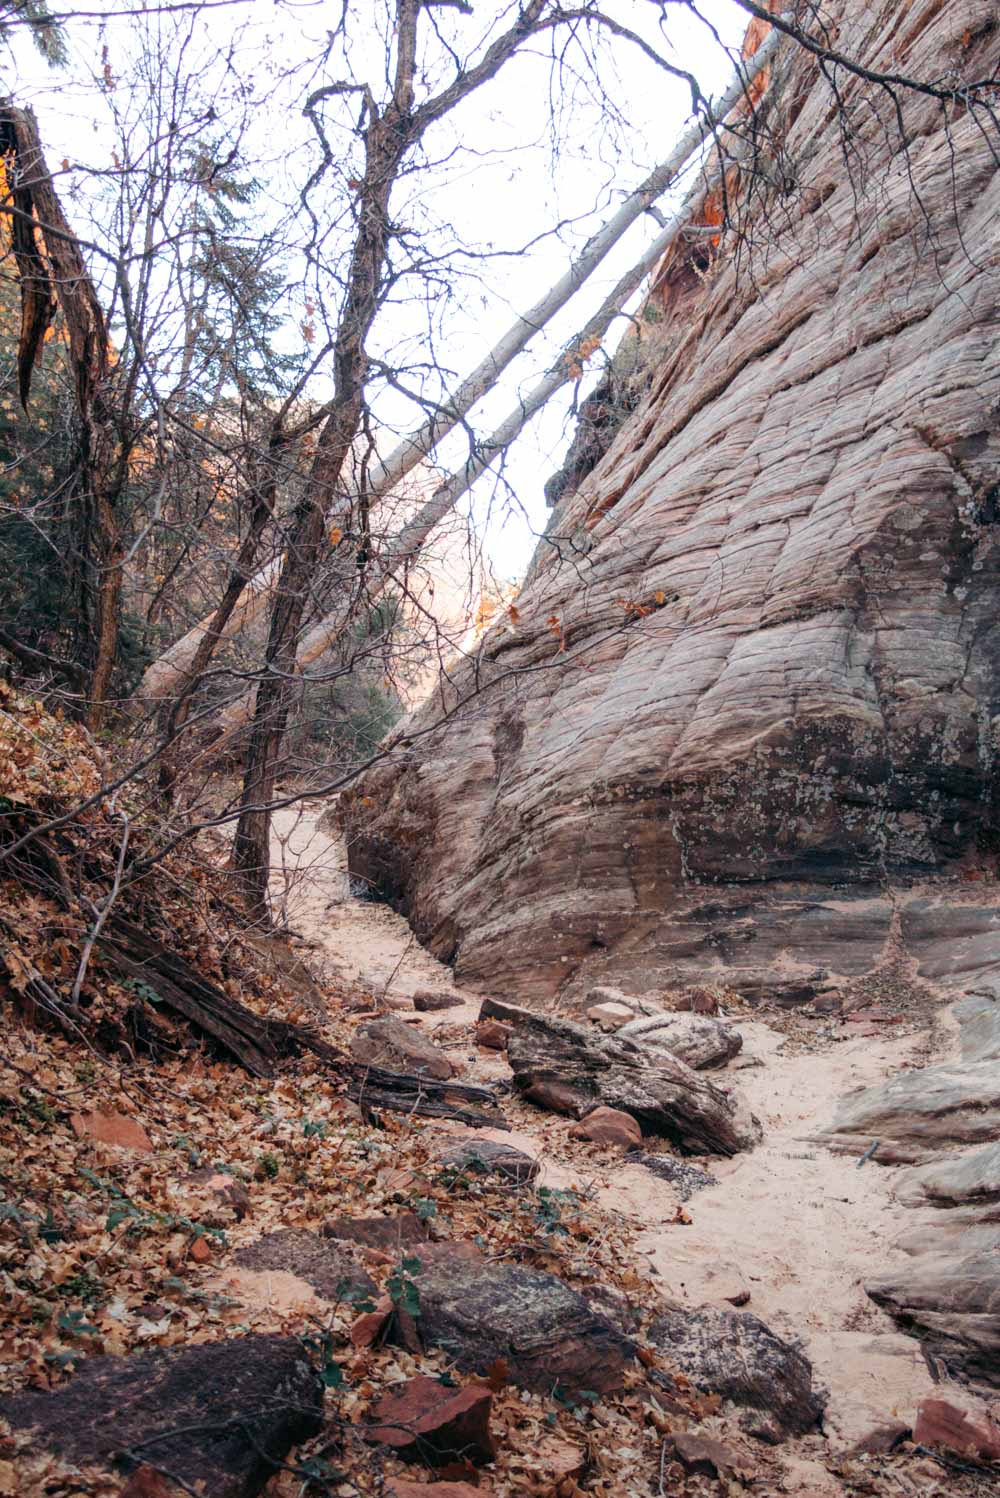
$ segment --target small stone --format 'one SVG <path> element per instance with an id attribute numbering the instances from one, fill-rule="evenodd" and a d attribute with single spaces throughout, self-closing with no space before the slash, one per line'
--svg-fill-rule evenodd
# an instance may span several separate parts
<path id="1" fill-rule="evenodd" d="M 508 1041 L 513 1029 L 511 1025 L 495 1020 L 487 1020 L 477 1023 L 475 1034 L 476 1044 L 484 1048 L 503 1052 L 507 1047 Z"/>
<path id="2" fill-rule="evenodd" d="M 385 994 L 382 999 L 382 1003 L 384 1007 L 397 1012 L 405 1012 L 409 1013 L 415 1007 L 411 999 L 402 995 Z"/>
<path id="3" fill-rule="evenodd" d="M 212 1251 L 208 1241 L 204 1236 L 200 1235 L 193 1239 L 188 1250 L 188 1257 L 197 1264 L 204 1264 L 210 1262 L 212 1258 Z"/>
<path id="4" fill-rule="evenodd" d="M 1000 1461 L 1000 1427 L 985 1411 L 977 1420 L 944 1399 L 930 1398 L 923 1400 L 918 1409 L 913 1431 L 914 1443 L 935 1450 L 949 1450 L 962 1457 L 988 1462 Z"/>
<path id="5" fill-rule="evenodd" d="M 154 1151 L 154 1146 L 144 1128 L 136 1121 L 117 1112 L 104 1113 L 94 1111 L 85 1113 L 75 1113 L 71 1115 L 70 1124 L 75 1135 L 79 1138 L 88 1137 L 100 1143 L 124 1149 L 146 1152 Z"/>
<path id="6" fill-rule="evenodd" d="M 465 1002 L 460 995 L 443 991 L 419 991 L 414 993 L 412 1001 L 413 1008 L 419 1012 L 435 1012 L 461 1006 Z"/>
<path id="7" fill-rule="evenodd" d="M 635 1018 L 635 1011 L 623 1002 L 609 1001 L 593 1005 L 586 1010 L 587 1019 L 598 1025 L 606 1031 L 614 1031 Z"/>
<path id="8" fill-rule="evenodd" d="M 588 1113 L 581 1122 L 574 1126 L 570 1132 L 574 1138 L 588 1140 L 595 1143 L 631 1149 L 642 1143 L 642 1132 L 638 1122 L 630 1115 L 614 1108 L 600 1106 Z"/>
<path id="9" fill-rule="evenodd" d="M 494 1460 L 495 1448 L 489 1429 L 489 1421 L 492 1408 L 492 1393 L 482 1385 L 451 1389 L 430 1377 L 419 1375 L 381 1397 L 373 1410 L 374 1424 L 365 1432 L 365 1439 L 372 1444 L 390 1446 L 403 1460 L 420 1460 L 430 1465 L 439 1465 L 457 1459 L 465 1459 L 477 1464 Z"/>
<path id="10" fill-rule="evenodd" d="M 232 1208 L 238 1221 L 242 1222 L 251 1210 L 251 1200 L 245 1184 L 231 1175 L 215 1166 L 209 1165 L 194 1171 L 184 1184 L 193 1185 L 214 1196 Z"/>

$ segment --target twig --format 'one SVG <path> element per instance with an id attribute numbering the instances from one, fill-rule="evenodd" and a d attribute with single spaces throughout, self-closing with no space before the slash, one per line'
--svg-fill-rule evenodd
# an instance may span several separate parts
<path id="1" fill-rule="evenodd" d="M 100 935 L 106 919 L 120 891 L 130 832 L 130 822 L 127 814 L 122 811 L 123 833 L 112 887 L 100 908 L 92 906 L 96 913 L 96 920 L 84 944 L 76 976 L 69 1000 L 74 1006 L 78 1004 L 83 984 L 85 980 L 93 948 Z"/>

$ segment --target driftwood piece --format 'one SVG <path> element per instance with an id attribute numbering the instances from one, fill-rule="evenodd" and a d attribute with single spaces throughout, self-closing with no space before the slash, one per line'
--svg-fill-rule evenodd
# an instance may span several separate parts
<path id="1" fill-rule="evenodd" d="M 497 1104 L 494 1092 L 488 1087 L 389 1071 L 375 1066 L 353 1065 L 349 1096 L 368 1112 L 391 1111 L 429 1117 L 444 1117 L 476 1127 L 510 1128 Z M 481 1102 L 486 1105 L 484 1111 L 461 1107 L 464 1102 Z"/>

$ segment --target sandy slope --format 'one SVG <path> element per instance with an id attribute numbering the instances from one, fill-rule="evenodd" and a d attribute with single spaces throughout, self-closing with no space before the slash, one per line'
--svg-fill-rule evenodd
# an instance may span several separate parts
<path id="1" fill-rule="evenodd" d="M 724 1306 L 735 1281 L 750 1290 L 748 1308 L 785 1336 L 801 1339 L 819 1381 L 831 1391 L 826 1431 L 833 1449 L 843 1450 L 887 1417 L 911 1418 L 920 1399 L 935 1389 L 916 1340 L 903 1336 L 863 1292 L 863 1279 L 898 1256 L 893 1239 L 916 1219 L 890 1199 L 893 1170 L 833 1154 L 810 1138 L 832 1118 L 837 1099 L 914 1059 L 921 1038 L 888 1031 L 885 1038 L 854 1034 L 805 1047 L 759 1020 L 739 1022 L 746 1049 L 724 1081 L 739 1088 L 764 1124 L 765 1140 L 754 1152 L 729 1160 L 703 1162 L 718 1181 L 686 1202 L 687 1225 L 676 1221 L 679 1201 L 672 1187 L 641 1168 L 597 1152 L 592 1177 L 603 1204 L 642 1223 L 641 1247 L 669 1299 L 694 1305 L 709 1301 Z M 343 846 L 318 827 L 318 809 L 282 811 L 276 819 L 276 850 L 284 860 L 285 875 L 276 877 L 277 894 L 284 888 L 289 925 L 314 945 L 313 956 L 337 972 L 360 980 L 375 995 L 408 995 L 421 986 L 457 991 L 451 973 L 417 945 L 405 921 L 385 907 L 350 897 Z M 517 1121 L 522 1133 L 502 1136 L 540 1156 L 553 1186 L 581 1177 L 560 1146 L 567 1134 L 567 1122 L 526 1108 Z M 451 1042 L 481 1078 L 506 1072 L 505 1063 L 456 1038 L 478 1015 L 479 998 L 468 994 L 462 1008 L 422 1017 L 421 1024 Z M 802 1493 L 841 1492 L 840 1485 L 807 1456 L 802 1467 Z"/>

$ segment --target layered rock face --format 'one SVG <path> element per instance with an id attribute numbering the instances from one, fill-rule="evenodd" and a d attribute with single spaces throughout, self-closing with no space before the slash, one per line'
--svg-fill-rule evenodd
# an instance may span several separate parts
<path id="1" fill-rule="evenodd" d="M 354 872 L 373 879 L 465 981 L 537 1000 L 584 983 L 611 981 L 632 992 L 716 976 L 742 990 L 807 998 L 833 974 L 863 973 L 882 958 L 898 904 L 892 888 L 962 870 L 988 856 L 997 835 L 997 738 L 1000 685 L 1000 339 L 1000 178 L 994 142 L 969 111 L 901 90 L 904 140 L 889 95 L 838 70 L 847 131 L 813 58 L 791 46 L 776 65 L 765 101 L 774 152 L 765 183 L 741 186 L 746 231 L 739 251 L 729 235 L 710 256 L 697 235 L 663 267 L 648 306 L 641 352 L 643 393 L 592 470 L 576 461 L 517 607 L 454 674 L 442 727 L 440 693 L 402 731 L 415 737 L 363 783 L 344 807 Z M 831 44 L 867 67 L 924 78 L 983 79 L 996 68 L 1000 44 L 990 0 L 841 0 Z M 933 892 L 903 912 L 917 946 L 933 958 L 938 902 Z M 996 912 L 983 900 L 969 918 L 997 960 Z"/>

